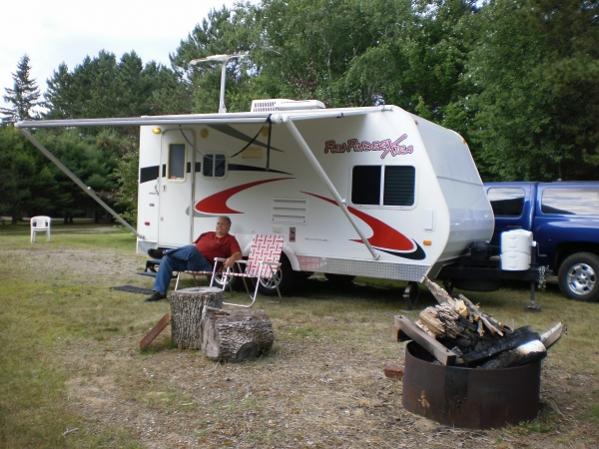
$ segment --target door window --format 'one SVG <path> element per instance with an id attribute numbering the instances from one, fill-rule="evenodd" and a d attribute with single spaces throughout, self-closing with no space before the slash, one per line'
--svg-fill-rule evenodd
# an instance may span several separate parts
<path id="1" fill-rule="evenodd" d="M 169 144 L 168 165 L 168 176 L 167 176 L 169 180 L 180 180 L 185 178 L 185 144 Z"/>

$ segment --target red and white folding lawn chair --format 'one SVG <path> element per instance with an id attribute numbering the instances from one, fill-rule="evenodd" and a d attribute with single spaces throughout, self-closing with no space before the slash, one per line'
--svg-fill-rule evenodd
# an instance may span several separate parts
<path id="1" fill-rule="evenodd" d="M 215 258 L 212 271 L 196 271 L 186 270 L 177 272 L 174 290 L 178 290 L 180 278 L 182 274 L 187 274 L 192 276 L 195 282 L 198 276 L 202 276 L 208 278 L 210 281 L 210 288 L 214 285 L 220 287 L 224 290 L 227 284 L 226 279 L 223 279 L 222 262 L 225 259 Z"/>
<path id="2" fill-rule="evenodd" d="M 236 271 L 229 269 L 222 273 L 223 283 L 223 290 L 231 278 L 242 278 L 246 291 L 250 297 L 251 303 L 246 305 L 230 303 L 225 304 L 243 307 L 251 307 L 255 302 L 258 290 L 260 285 L 269 289 L 276 289 L 278 296 L 281 297 L 279 288 L 280 278 L 280 259 L 284 242 L 283 237 L 279 235 L 271 235 L 255 234 L 251 243 L 249 255 L 247 260 L 240 260 L 236 262 L 238 270 Z M 252 294 L 245 280 L 249 278 L 255 280 L 255 286 Z M 214 276 L 210 284 L 213 285 Z M 221 261 L 225 259 L 217 259 Z"/>

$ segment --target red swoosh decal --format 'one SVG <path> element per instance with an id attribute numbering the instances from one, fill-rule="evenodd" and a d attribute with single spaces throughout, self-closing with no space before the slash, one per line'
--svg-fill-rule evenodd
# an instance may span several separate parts
<path id="1" fill-rule="evenodd" d="M 230 197 L 243 190 L 250 188 L 254 186 L 280 180 L 293 179 L 295 178 L 284 177 L 255 181 L 230 188 L 207 197 L 197 202 L 194 208 L 200 213 L 217 214 L 238 214 L 242 212 L 229 208 L 226 203 Z"/>
<path id="2" fill-rule="evenodd" d="M 382 248 L 399 251 L 412 251 L 418 248 L 413 241 L 395 229 L 380 220 L 353 207 L 348 206 L 348 211 L 368 224 L 373 231 L 373 235 L 367 239 L 370 244 L 377 247 Z M 308 192 L 302 192 L 318 198 L 338 206 L 335 201 L 320 195 Z M 355 239 L 353 241 L 360 242 L 363 240 Z"/>

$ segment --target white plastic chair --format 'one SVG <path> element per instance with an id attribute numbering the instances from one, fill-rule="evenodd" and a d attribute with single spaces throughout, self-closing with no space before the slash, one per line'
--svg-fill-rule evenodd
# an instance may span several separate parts
<path id="1" fill-rule="evenodd" d="M 31 243 L 35 242 L 35 238 L 37 233 L 42 232 L 46 232 L 47 240 L 49 241 L 51 237 L 51 218 L 47 216 L 35 216 L 30 219 L 31 235 Z"/>

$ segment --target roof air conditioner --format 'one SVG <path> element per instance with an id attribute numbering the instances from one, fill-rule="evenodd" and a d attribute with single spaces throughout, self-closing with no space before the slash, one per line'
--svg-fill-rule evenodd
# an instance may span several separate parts
<path id="1" fill-rule="evenodd" d="M 301 100 L 279 99 L 263 99 L 261 100 L 253 100 L 251 104 L 251 112 L 270 112 L 293 111 L 304 110 L 325 109 L 325 105 L 321 101 L 315 100 Z"/>

